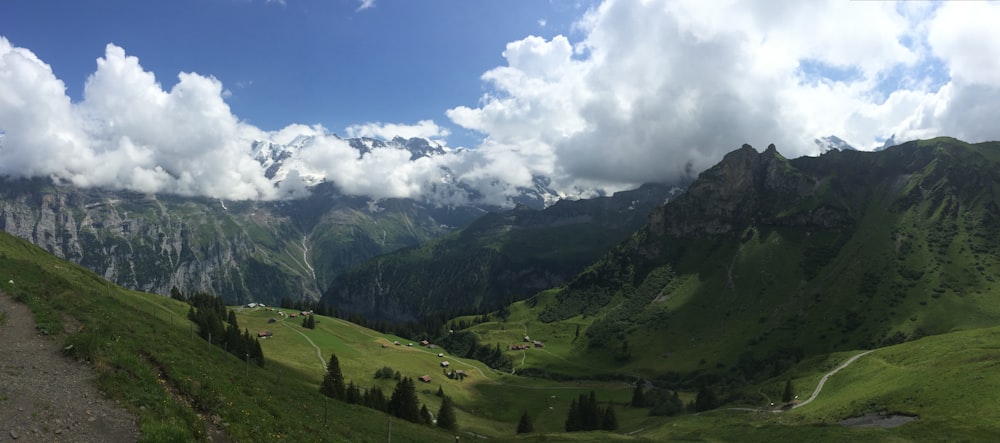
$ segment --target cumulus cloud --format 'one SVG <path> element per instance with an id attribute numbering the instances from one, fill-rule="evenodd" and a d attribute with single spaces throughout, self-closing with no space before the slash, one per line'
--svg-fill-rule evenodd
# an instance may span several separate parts
<path id="1" fill-rule="evenodd" d="M 458 106 L 446 112 L 455 124 L 487 134 L 487 140 L 518 147 L 520 152 L 551 161 L 526 163 L 530 173 L 551 176 L 561 189 L 622 185 L 673 178 L 711 166 L 726 152 L 746 142 L 759 146 L 774 142 L 786 156 L 817 154 L 812 138 L 836 133 L 859 147 L 875 147 L 876 140 L 896 133 L 897 140 L 950 134 L 973 141 L 1000 138 L 1000 128 L 990 123 L 1000 117 L 998 62 L 998 4 L 950 2 L 939 5 L 880 2 L 771 2 L 631 1 L 609 0 L 589 11 L 575 26 L 585 36 L 575 43 L 562 36 L 547 39 L 531 36 L 508 44 L 504 54 L 508 64 L 490 70 L 481 77 L 489 88 L 476 107 Z M 951 76 L 941 85 L 924 72 L 934 63 L 945 63 Z"/>
<path id="2" fill-rule="evenodd" d="M 361 11 L 375 7 L 375 0 L 357 0 L 359 1 L 359 5 L 356 11 L 360 12 Z"/>
<path id="3" fill-rule="evenodd" d="M 431 120 L 422 120 L 413 125 L 392 123 L 372 122 L 350 126 L 346 128 L 348 137 L 365 137 L 389 140 L 395 137 L 412 138 L 424 138 L 431 140 L 440 141 L 447 137 L 450 133 L 447 129 L 439 126 Z"/>
<path id="4" fill-rule="evenodd" d="M 210 75 L 182 72 L 168 89 L 122 48 L 109 43 L 78 104 L 71 101 L 62 82 L 44 61 L 0 38 L 0 175 L 52 177 L 72 184 L 238 199 L 276 199 L 303 195 L 310 184 L 330 180 L 347 193 L 375 197 L 410 197 L 457 204 L 473 195 L 491 203 L 501 203 L 543 175 L 562 195 L 581 196 L 690 175 L 716 163 L 725 153 L 747 142 L 761 147 L 774 142 L 785 156 L 817 154 L 814 138 L 834 134 L 861 148 L 872 148 L 891 134 L 898 140 L 949 135 L 975 142 L 1000 139 L 1000 27 L 1000 4 L 989 2 L 828 2 L 608 0 L 583 14 L 573 27 L 576 38 L 527 36 L 503 47 L 506 63 L 481 74 L 486 91 L 475 105 L 457 106 L 445 112 L 454 124 L 486 135 L 480 146 L 415 159 L 400 146 L 372 146 L 364 154 L 320 125 L 294 124 L 270 133 L 239 120 L 226 103 L 226 88 Z M 346 127 L 347 136 L 383 139 L 421 137 L 443 145 L 450 132 L 430 119 L 410 124 L 371 122 Z M 267 177 L 268 144 L 287 145 L 296 155 L 284 159 L 281 176 Z M 374 1 L 362 1 L 359 10 L 374 6 Z"/>

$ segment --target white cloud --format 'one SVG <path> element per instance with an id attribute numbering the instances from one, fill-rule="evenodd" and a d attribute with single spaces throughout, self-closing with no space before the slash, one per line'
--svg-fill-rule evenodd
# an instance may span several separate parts
<path id="1" fill-rule="evenodd" d="M 413 125 L 391 123 L 371 122 L 350 126 L 345 129 L 349 137 L 365 137 L 389 140 L 395 137 L 411 138 L 415 137 L 433 140 L 441 140 L 449 135 L 449 131 L 445 128 L 439 126 L 431 120 L 422 120 Z"/>
<path id="2" fill-rule="evenodd" d="M 235 199 L 269 199 L 301 194 L 317 177 L 334 182 L 347 193 L 376 197 L 421 197 L 456 203 L 466 196 L 441 181 L 462 182 L 497 204 L 539 176 L 551 177 L 554 188 L 568 195 L 586 195 L 596 189 L 613 190 L 647 181 L 671 179 L 704 169 L 744 142 L 760 147 L 774 142 L 787 157 L 817 153 L 812 138 L 834 134 L 859 147 L 873 147 L 877 140 L 894 134 L 897 140 L 949 135 L 975 142 L 1000 138 L 1000 26 L 1000 5 L 988 2 L 828 2 L 609 0 L 588 11 L 572 28 L 580 38 L 528 36 L 505 45 L 506 64 L 486 71 L 481 78 L 487 90 L 476 104 L 446 110 L 453 123 L 486 135 L 481 147 L 415 160 L 400 148 L 376 148 L 364 156 L 321 126 L 297 124 L 269 133 L 237 119 L 225 101 L 227 91 L 215 77 L 183 72 L 168 91 L 121 48 L 109 44 L 79 103 L 71 102 L 60 79 L 30 51 L 0 40 L 0 175 L 52 176 L 78 185 L 114 187 Z M 443 144 L 450 131 L 429 119 L 410 124 L 371 122 L 346 127 L 347 136 L 385 139 L 423 137 Z M 255 139 L 298 146 L 298 156 L 288 160 L 280 185 L 268 179 L 248 149 Z M 359 10 L 374 6 L 374 2 L 362 1 Z"/>
<path id="3" fill-rule="evenodd" d="M 455 124 L 487 134 L 487 139 L 546 162 L 523 162 L 531 173 L 552 176 L 561 190 L 596 185 L 609 187 L 675 178 L 691 170 L 698 171 L 718 161 L 724 153 L 748 142 L 760 147 L 773 142 L 788 157 L 816 153 L 814 137 L 836 134 L 857 145 L 871 147 L 877 138 L 897 134 L 897 140 L 950 134 L 975 141 L 1000 138 L 1000 127 L 988 122 L 1000 120 L 999 77 L 1000 43 L 998 4 L 949 2 L 939 8 L 887 2 L 657 1 L 609 0 L 589 11 L 574 27 L 585 36 L 573 44 L 561 35 L 548 40 L 532 36 L 508 44 L 504 55 L 508 63 L 482 75 L 489 88 L 477 107 L 459 106 L 446 112 Z M 925 71 L 942 59 L 952 75 L 943 87 Z M 895 81 L 904 89 L 884 90 Z"/>
<path id="4" fill-rule="evenodd" d="M 357 11 L 359 12 L 365 10 L 375 7 L 375 0 L 358 0 L 360 4 L 356 10 Z"/>

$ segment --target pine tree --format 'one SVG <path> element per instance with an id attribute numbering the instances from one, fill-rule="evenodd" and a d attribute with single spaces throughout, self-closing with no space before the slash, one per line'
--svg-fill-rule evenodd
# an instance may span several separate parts
<path id="1" fill-rule="evenodd" d="M 397 385 L 389 401 L 388 408 L 388 412 L 393 415 L 415 423 L 420 423 L 419 403 L 416 396 L 414 381 L 408 377 L 404 377 Z"/>
<path id="2" fill-rule="evenodd" d="M 420 413 L 423 423 L 428 425 L 433 423 L 433 419 L 426 405 L 423 405 L 421 408 Z"/>
<path id="3" fill-rule="evenodd" d="M 352 382 L 347 385 L 345 396 L 345 401 L 350 404 L 361 404 L 362 400 L 362 396 L 360 388 Z"/>
<path id="4" fill-rule="evenodd" d="M 606 409 L 604 409 L 604 414 L 603 418 L 601 422 L 601 429 L 603 430 L 612 431 L 617 430 L 619 426 L 616 415 L 614 411 L 612 403 L 609 401 L 608 405 Z"/>
<path id="5" fill-rule="evenodd" d="M 320 393 L 338 400 L 344 400 L 346 396 L 346 391 L 344 378 L 337 357 L 332 353 L 327 367 L 327 371 L 320 388 Z"/>
<path id="6" fill-rule="evenodd" d="M 517 434 L 525 433 L 529 433 L 533 432 L 533 425 L 530 417 L 525 410 L 520 419 L 517 429 Z"/>
<path id="7" fill-rule="evenodd" d="M 437 425 L 442 428 L 454 431 L 457 427 L 457 423 L 453 407 L 451 397 L 445 396 L 439 409 L 437 416 Z"/>
<path id="8" fill-rule="evenodd" d="M 631 401 L 631 406 L 636 407 L 646 407 L 646 402 L 642 386 L 643 384 L 642 380 L 637 380 L 636 382 Z"/>
<path id="9" fill-rule="evenodd" d="M 703 385 L 698 392 L 694 403 L 695 411 L 700 412 L 715 409 L 718 405 L 718 401 L 712 389 L 706 385 Z"/>
<path id="10" fill-rule="evenodd" d="M 791 402 L 794 397 L 794 393 L 792 383 L 790 379 L 788 379 L 785 386 L 783 395 L 781 400 L 785 403 Z"/>
<path id="11" fill-rule="evenodd" d="M 445 397 L 441 385 L 439 385 L 439 388 L 436 394 L 434 394 L 438 397 Z"/>
<path id="12" fill-rule="evenodd" d="M 581 428 L 579 417 L 579 405 L 576 399 L 572 399 L 567 415 L 567 418 L 565 424 L 565 432 L 572 432 L 580 430 Z"/>

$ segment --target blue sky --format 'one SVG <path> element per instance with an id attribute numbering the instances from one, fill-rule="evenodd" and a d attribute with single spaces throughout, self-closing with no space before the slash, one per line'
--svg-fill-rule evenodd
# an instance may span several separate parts
<path id="1" fill-rule="evenodd" d="M 312 183 L 332 180 L 346 193 L 374 198 L 412 197 L 449 205 L 474 197 L 501 205 L 543 176 L 562 197 L 580 197 L 616 191 L 652 181 L 670 181 L 706 169 L 746 142 L 760 148 L 772 143 L 787 157 L 819 154 L 815 139 L 833 134 L 863 150 L 873 149 L 891 136 L 896 142 L 947 135 L 975 143 L 1000 138 L 1000 2 L 697 0 L 520 0 L 446 1 L 268 0 L 88 1 L 9 0 L 0 3 L 0 176 L 46 176 L 71 184 L 236 199 L 274 199 L 301 196 Z M 333 134 L 382 138 L 421 136 L 451 148 L 446 154 L 417 160 L 392 147 L 361 155 Z M 294 150 L 277 176 L 266 178 L 263 145 Z"/>
<path id="2" fill-rule="evenodd" d="M 474 106 L 484 91 L 478 76 L 505 61 L 501 55 L 506 43 L 532 34 L 549 38 L 557 34 L 574 35 L 570 25 L 586 11 L 588 2 L 574 0 L 479 2 L 459 0 L 411 1 L 380 1 L 363 10 L 358 0 L 293 0 L 282 2 L 258 0 L 82 1 L 12 0 L 0 5 L 0 31 L 13 45 L 27 47 L 50 65 L 74 100 L 81 100 L 84 81 L 95 70 L 95 59 L 103 54 L 105 45 L 112 42 L 138 58 L 167 90 L 177 82 L 177 72 L 195 72 L 216 77 L 232 95 L 226 98 L 235 115 L 265 130 L 277 130 L 291 123 L 320 124 L 341 135 L 349 125 L 372 121 L 412 123 L 429 118 L 446 125 L 445 110 L 458 105 Z M 467 144 L 477 142 L 478 134 L 452 127 L 453 137 Z"/>

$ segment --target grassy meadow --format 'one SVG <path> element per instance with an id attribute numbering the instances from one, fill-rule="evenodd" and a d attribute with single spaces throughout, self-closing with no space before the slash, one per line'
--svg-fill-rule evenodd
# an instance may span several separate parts
<path id="1" fill-rule="evenodd" d="M 649 417 L 647 409 L 627 407 L 633 390 L 623 381 L 590 376 L 626 371 L 609 357 L 590 360 L 574 337 L 577 324 L 583 331 L 592 319 L 580 316 L 550 325 L 530 320 L 532 307 L 523 302 L 513 305 L 507 322 L 488 322 L 473 327 L 483 343 L 518 344 L 526 334 L 545 343 L 545 347 L 510 352 L 515 359 L 515 374 L 497 373 L 478 362 L 447 355 L 446 350 L 425 348 L 402 337 L 384 334 L 333 318 L 318 316 L 315 331 L 302 327 L 299 318 L 283 318 L 274 311 L 244 308 L 236 315 L 241 326 L 253 332 L 272 330 L 274 337 L 261 341 L 267 364 L 262 368 L 247 364 L 198 338 L 186 316 L 188 305 L 169 298 L 122 289 L 81 268 L 58 259 L 25 242 L 0 233 L 0 264 L 5 292 L 33 308 L 41 331 L 68 346 L 67 357 L 89 360 L 97 372 L 101 389 L 138 415 L 144 441 L 200 441 L 216 430 L 237 441 L 385 441 L 387 415 L 372 410 L 325 399 L 317 391 L 330 353 L 337 354 L 346 379 L 365 388 L 377 384 L 389 394 L 396 382 L 373 378 L 376 370 L 386 365 L 409 377 L 432 376 L 432 383 L 417 382 L 419 400 L 436 413 L 441 400 L 434 395 L 439 387 L 456 402 L 458 434 L 392 419 L 392 441 L 453 441 L 456 434 L 467 441 L 476 434 L 498 441 L 990 441 L 1000 438 L 999 407 L 995 399 L 1000 387 L 1000 328 L 981 328 L 938 335 L 876 350 L 830 378 L 820 396 L 808 406 L 781 413 L 753 410 L 780 396 L 786 380 L 791 379 L 800 398 L 808 397 L 820 377 L 859 351 L 840 352 L 807 358 L 785 373 L 747 389 L 756 401 L 725 405 L 714 411 L 670 417 Z M 593 389 L 602 405 L 613 400 L 620 427 L 616 432 L 562 433 L 570 400 Z M 845 418 L 882 411 L 919 416 L 919 420 L 894 429 L 849 428 L 835 423 Z M 519 375 L 523 368 L 557 368 L 561 374 L 576 374 L 580 380 L 562 381 Z M 443 359 L 470 374 L 463 382 L 444 377 L 440 363 Z M 536 433 L 515 435 L 518 417 L 526 411 L 533 419 Z M 685 391 L 681 397 L 689 402 L 694 394 Z M 544 303 L 547 293 L 534 302 Z"/>

